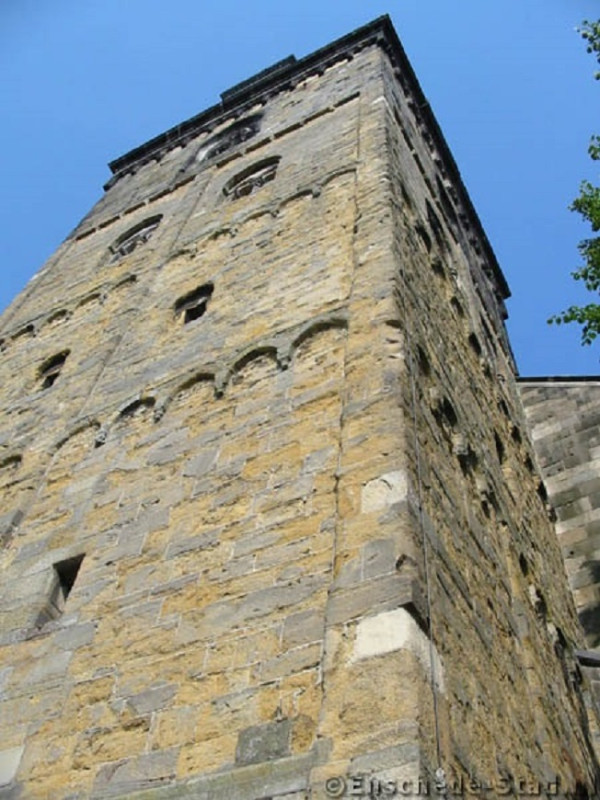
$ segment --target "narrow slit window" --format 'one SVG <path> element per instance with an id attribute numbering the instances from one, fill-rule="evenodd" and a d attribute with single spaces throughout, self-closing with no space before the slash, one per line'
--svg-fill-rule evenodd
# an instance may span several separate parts
<path id="1" fill-rule="evenodd" d="M 72 558 L 56 563 L 54 567 L 61 593 L 65 601 L 71 592 L 76 580 L 84 555 L 79 555 Z"/>
<path id="2" fill-rule="evenodd" d="M 497 456 L 500 463 L 503 463 L 505 459 L 505 450 L 504 445 L 497 432 L 494 432 L 494 437 Z"/>
<path id="3" fill-rule="evenodd" d="M 207 309 L 208 303 L 212 295 L 214 289 L 213 284 L 209 283 L 197 288 L 178 299 L 175 304 L 175 314 L 182 317 L 184 324 L 190 323 L 202 317 Z"/>
<path id="4" fill-rule="evenodd" d="M 442 251 L 446 249 L 446 239 L 444 234 L 444 230 L 441 223 L 430 202 L 427 199 L 426 203 L 428 220 L 430 227 L 434 234 L 434 236 L 439 247 Z"/>
<path id="5" fill-rule="evenodd" d="M 66 601 L 70 594 L 76 581 L 84 556 L 83 554 L 54 564 L 48 599 L 46 604 L 38 615 L 37 626 L 41 627 L 49 621 L 58 619 L 64 613 Z"/>
<path id="6" fill-rule="evenodd" d="M 55 355 L 42 364 L 39 372 L 41 383 L 41 388 L 44 390 L 51 388 L 59 377 L 70 351 L 67 350 Z"/>
<path id="7" fill-rule="evenodd" d="M 482 356 L 483 351 L 480 343 L 478 338 L 475 333 L 471 333 L 468 338 L 469 343 L 471 347 L 474 352 L 478 357 Z"/>

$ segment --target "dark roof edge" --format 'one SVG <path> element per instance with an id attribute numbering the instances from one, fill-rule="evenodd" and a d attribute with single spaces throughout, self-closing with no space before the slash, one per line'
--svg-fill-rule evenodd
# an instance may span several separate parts
<path id="1" fill-rule="evenodd" d="M 470 220 L 473 224 L 477 235 L 482 244 L 485 257 L 492 270 L 498 286 L 501 291 L 503 299 L 509 298 L 511 294 L 509 286 L 497 260 L 495 254 L 466 188 L 457 165 L 431 107 L 422 89 L 415 73 L 389 17 L 386 15 L 373 22 L 380 24 L 382 33 L 389 45 L 388 54 L 400 70 L 402 74 L 407 76 L 411 90 L 417 102 L 419 112 L 436 143 L 445 166 L 449 174 L 460 193 L 462 202 Z"/>
<path id="2" fill-rule="evenodd" d="M 236 112 L 241 113 L 251 102 L 256 103 L 266 94 L 272 94 L 289 86 L 293 78 L 324 69 L 341 58 L 373 44 L 379 44 L 394 64 L 406 78 L 415 98 L 418 111 L 433 137 L 449 173 L 461 195 L 461 200 L 483 247 L 485 257 L 493 272 L 503 299 L 510 297 L 510 290 L 481 223 L 462 180 L 459 170 L 388 15 L 384 15 L 298 60 L 289 57 L 247 79 L 221 94 L 221 102 L 161 134 L 109 163 L 109 167 L 114 175 L 104 188 L 109 188 L 120 175 L 160 155 L 162 151 L 184 143 L 195 136 L 210 124 L 215 125 L 223 116 Z"/>
<path id="3" fill-rule="evenodd" d="M 600 668 L 600 652 L 592 650 L 579 650 L 575 649 L 574 654 L 580 664 L 587 667 Z"/>
<path id="4" fill-rule="evenodd" d="M 211 121 L 217 121 L 222 114 L 229 114 L 245 105 L 251 100 L 258 101 L 261 95 L 282 89 L 284 84 L 294 75 L 303 73 L 339 57 L 345 52 L 352 51 L 358 46 L 364 47 L 376 40 L 378 36 L 391 32 L 395 35 L 390 18 L 386 15 L 378 18 L 364 26 L 298 60 L 291 56 L 245 80 L 221 94 L 221 102 L 164 132 L 110 162 L 108 166 L 114 174 L 121 173 L 156 155 L 165 147 L 171 147 L 194 136 Z"/>
<path id="5" fill-rule="evenodd" d="M 223 104 L 227 105 L 236 100 L 241 96 L 259 86 L 266 77 L 272 79 L 276 76 L 279 77 L 288 69 L 294 67 L 297 61 L 294 55 L 291 55 L 280 61 L 252 76 L 248 79 L 242 81 L 224 92 L 220 95 Z"/>
<path id="6" fill-rule="evenodd" d="M 546 384 L 551 383 L 563 384 L 570 383 L 600 383 L 600 375 L 576 375 L 572 376 L 517 376 L 517 382 L 520 383 Z"/>

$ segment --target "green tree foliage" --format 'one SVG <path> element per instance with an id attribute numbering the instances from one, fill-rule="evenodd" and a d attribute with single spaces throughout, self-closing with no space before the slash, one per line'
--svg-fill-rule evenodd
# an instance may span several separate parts
<path id="1" fill-rule="evenodd" d="M 572 306 L 559 314 L 550 318 L 548 322 L 556 324 L 575 322 L 582 326 L 581 335 L 582 344 L 590 344 L 600 333 L 600 303 L 591 303 L 583 306 Z M 585 263 L 572 274 L 574 279 L 582 281 L 588 291 L 600 295 L 600 236 L 596 235 L 581 241 L 577 247 Z M 587 181 L 583 181 L 580 187 L 580 193 L 570 206 L 571 210 L 576 211 L 590 224 L 592 233 L 597 234 L 600 230 L 600 188 Z M 586 44 L 587 52 L 593 55 L 600 66 L 600 21 L 590 22 L 585 20 L 579 31 Z M 591 159 L 596 162 L 600 160 L 600 136 L 596 135 L 591 140 L 588 150 Z M 596 79 L 600 81 L 600 70 L 594 74 Z"/>

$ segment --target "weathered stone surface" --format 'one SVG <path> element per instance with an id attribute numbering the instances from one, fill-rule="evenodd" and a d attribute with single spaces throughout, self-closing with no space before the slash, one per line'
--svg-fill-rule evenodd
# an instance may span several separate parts
<path id="1" fill-rule="evenodd" d="M 54 646 L 67 651 L 71 651 L 83 646 L 90 644 L 93 640 L 96 626 L 92 621 L 67 627 L 57 632 L 54 638 Z"/>
<path id="2" fill-rule="evenodd" d="M 571 587 L 574 591 L 578 613 L 589 645 L 597 648 L 600 644 L 600 540 L 598 535 L 600 523 L 600 381 L 595 379 L 556 379 L 540 380 L 521 378 L 519 386 L 530 426 L 533 442 L 543 475 L 549 501 L 557 514 L 556 528 L 564 557 Z"/>
<path id="3" fill-rule="evenodd" d="M 414 604 L 421 605 L 421 599 L 418 593 L 418 589 L 413 578 L 404 578 L 395 574 L 388 577 L 373 579 L 347 590 L 338 590 L 332 593 L 329 609 L 329 623 L 334 624 L 344 623 L 380 610 L 393 609 L 406 604 Z"/>
<path id="4" fill-rule="evenodd" d="M 282 635 L 282 639 L 286 648 L 291 648 L 298 645 L 321 640 L 323 633 L 324 621 L 316 610 L 309 610 L 297 614 L 293 614 L 286 618 L 283 626 Z"/>
<path id="5" fill-rule="evenodd" d="M 194 780 L 188 783 L 130 795 L 131 800 L 253 800 L 264 797 L 275 797 L 279 800 L 299 800 L 304 797 L 309 785 L 311 767 L 318 762 L 318 756 L 312 754 L 308 755 L 281 759 L 276 762 L 269 762 L 237 768 L 226 773 L 217 774 Z"/>
<path id="6" fill-rule="evenodd" d="M 416 656 L 421 663 L 430 680 L 435 680 L 439 690 L 444 692 L 443 668 L 435 647 L 431 650 L 430 642 L 416 622 L 405 609 L 401 608 L 394 611 L 382 612 L 373 616 L 363 618 L 359 623 L 356 629 L 356 638 L 354 648 L 354 659 L 359 660 L 387 654 L 397 650 L 408 649 Z"/>
<path id="7" fill-rule="evenodd" d="M 176 693 L 177 689 L 177 685 L 167 685 L 146 690 L 138 694 L 130 696 L 127 700 L 127 705 L 130 706 L 137 715 L 144 714 L 163 708 L 171 704 L 171 702 Z"/>
<path id="8" fill-rule="evenodd" d="M 129 759 L 108 764 L 101 768 L 96 779 L 94 788 L 91 796 L 95 798 L 109 797 L 130 796 L 135 792 L 169 782 L 174 776 L 177 751 L 166 750 L 149 754 L 143 754 L 135 759 Z"/>
<path id="9" fill-rule="evenodd" d="M 289 720 L 251 727 L 241 731 L 236 751 L 236 763 L 240 766 L 259 763 L 282 758 L 289 755 L 290 745 L 291 725 Z"/>
<path id="10" fill-rule="evenodd" d="M 88 798 L 234 800 L 326 798 L 331 779 L 417 780 L 443 766 L 449 779 L 559 776 L 566 795 L 591 786 L 596 774 L 571 653 L 581 634 L 523 422 L 503 320 L 507 289 L 456 169 L 388 22 L 384 18 L 310 57 L 226 94 L 222 104 L 118 161 L 106 193 L 52 258 L 35 283 L 1 317 L 0 538 L 1 751 L 8 752 L 7 791 L 26 800 L 84 800 Z M 600 528 L 594 460 L 600 452 L 596 439 L 589 443 L 590 462 L 574 484 L 559 485 L 580 600 L 590 602 L 593 554 Z M 69 350 L 50 386 L 46 365 Z M 580 451 L 569 454 L 566 470 L 575 470 Z"/>
<path id="11" fill-rule="evenodd" d="M 23 752 L 24 746 L 10 748 L 0 751 L 0 790 L 7 785 L 11 783 L 15 777 Z"/>
<path id="12" fill-rule="evenodd" d="M 209 472 L 213 466 L 218 456 L 218 451 L 213 450 L 197 454 L 184 465 L 183 473 L 184 477 L 201 477 Z"/>
<path id="13" fill-rule="evenodd" d="M 363 487 L 361 499 L 361 510 L 365 513 L 382 510 L 391 505 L 401 502 L 406 499 L 408 492 L 408 483 L 406 474 L 402 471 L 395 471 L 381 476 L 376 479 L 370 481 Z"/>

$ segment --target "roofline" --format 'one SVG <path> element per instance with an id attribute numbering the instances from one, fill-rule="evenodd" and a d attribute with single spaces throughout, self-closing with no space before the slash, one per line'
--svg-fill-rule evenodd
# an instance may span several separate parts
<path id="1" fill-rule="evenodd" d="M 600 375 L 577 375 L 573 376 L 517 376 L 517 383 L 547 384 L 552 383 L 560 384 L 593 383 L 600 383 Z"/>
<path id="2" fill-rule="evenodd" d="M 503 299 L 510 297 L 510 290 L 477 214 L 464 185 L 457 166 L 388 15 L 384 15 L 298 60 L 291 56 L 262 71 L 222 93 L 220 102 L 150 140 L 109 163 L 113 176 L 104 188 L 109 188 L 122 175 L 161 155 L 176 146 L 185 143 L 204 131 L 210 131 L 227 116 L 242 114 L 249 107 L 293 86 L 311 74 L 320 73 L 343 58 L 350 58 L 365 47 L 379 45 L 405 80 L 415 100 L 415 112 L 420 115 L 428 129 L 443 160 L 448 173 L 458 189 L 461 201 L 483 247 L 485 258 L 490 265 Z"/>
<path id="3" fill-rule="evenodd" d="M 169 149 L 195 136 L 200 132 L 216 126 L 222 116 L 243 112 L 246 106 L 285 89 L 304 78 L 306 73 L 321 71 L 339 60 L 341 56 L 352 54 L 378 41 L 380 37 L 392 36 L 398 41 L 389 16 L 385 15 L 300 59 L 290 56 L 265 69 L 248 79 L 221 93 L 221 102 L 208 108 L 191 118 L 171 128 L 109 163 L 109 167 L 114 174 L 124 172 L 156 156 L 165 148 Z"/>

